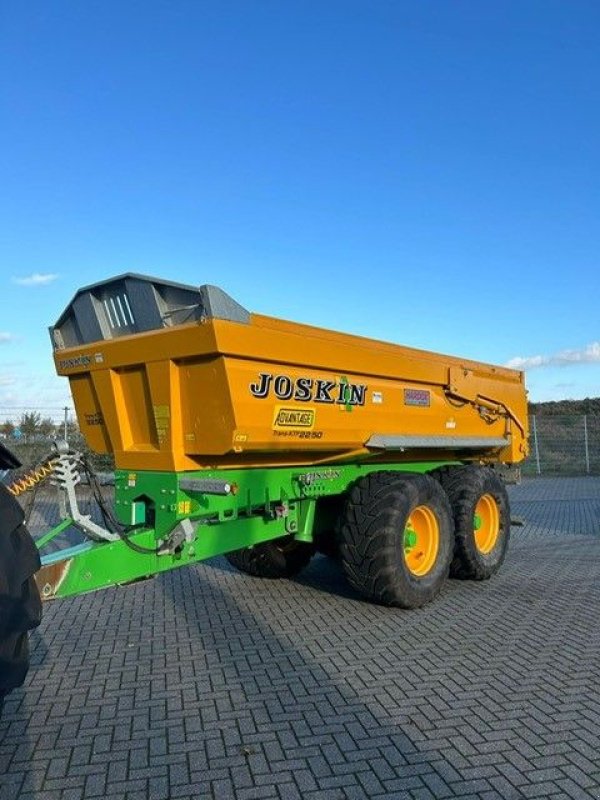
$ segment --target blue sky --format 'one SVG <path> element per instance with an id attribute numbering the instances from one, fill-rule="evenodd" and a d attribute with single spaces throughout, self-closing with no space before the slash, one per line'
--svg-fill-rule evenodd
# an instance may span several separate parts
<path id="1" fill-rule="evenodd" d="M 0 6 L 0 278 L 3 300 L 0 327 L 0 417 L 7 406 L 61 406 L 69 399 L 67 384 L 54 376 L 47 331 L 78 287 L 128 270 L 185 282 L 218 284 L 251 310 L 472 358 L 526 366 L 532 400 L 600 396 L 599 292 L 600 286 L 600 5 L 595 2 L 364 1 L 124 2 L 4 2 Z"/>

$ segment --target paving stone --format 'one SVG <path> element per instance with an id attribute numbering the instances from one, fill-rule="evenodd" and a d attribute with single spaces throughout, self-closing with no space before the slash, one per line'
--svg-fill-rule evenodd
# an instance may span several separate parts
<path id="1" fill-rule="evenodd" d="M 104 796 L 123 800 L 214 797 L 242 800 L 361 800 L 452 797 L 483 800 L 542 798 L 600 800 L 600 626 L 600 478 L 543 478 L 509 488 L 514 515 L 524 518 L 525 527 L 514 528 L 507 560 L 497 576 L 483 583 L 449 580 L 435 603 L 409 613 L 365 603 L 348 587 L 334 562 L 317 556 L 306 571 L 293 581 L 265 581 L 238 574 L 221 558 L 135 584 L 46 605 L 42 626 L 31 636 L 32 666 L 25 688 L 9 696 L 0 728 L 0 800 L 77 800 Z M 58 519 L 50 493 L 39 490 L 31 518 L 33 533 L 42 531 Z M 84 513 L 97 513 L 88 498 L 83 498 Z"/>

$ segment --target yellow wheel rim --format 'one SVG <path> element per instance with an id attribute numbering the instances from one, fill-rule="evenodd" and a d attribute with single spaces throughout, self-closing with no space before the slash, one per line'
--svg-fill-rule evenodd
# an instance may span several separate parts
<path id="1" fill-rule="evenodd" d="M 483 554 L 489 553 L 495 546 L 499 536 L 500 530 L 500 512 L 498 504 L 494 497 L 489 494 L 483 494 L 479 500 L 475 508 L 473 525 L 476 548 Z"/>
<path id="2" fill-rule="evenodd" d="M 438 519 L 428 506 L 417 506 L 411 513 L 407 520 L 404 533 L 404 557 L 407 568 L 413 575 L 421 577 L 429 573 L 436 561 L 439 549 L 440 536 Z"/>

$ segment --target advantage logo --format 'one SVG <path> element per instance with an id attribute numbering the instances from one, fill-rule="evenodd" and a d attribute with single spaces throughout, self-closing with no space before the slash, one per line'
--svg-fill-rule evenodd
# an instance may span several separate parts
<path id="1" fill-rule="evenodd" d="M 276 406 L 273 424 L 274 429 L 310 429 L 314 427 L 316 414 L 314 409 L 299 409 L 280 406 Z"/>

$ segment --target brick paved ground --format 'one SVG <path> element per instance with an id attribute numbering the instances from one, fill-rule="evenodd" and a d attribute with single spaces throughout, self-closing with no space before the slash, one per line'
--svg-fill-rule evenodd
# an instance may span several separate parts
<path id="1" fill-rule="evenodd" d="M 438 602 L 412 613 L 371 606 L 352 594 L 330 561 L 318 557 L 297 581 L 267 582 L 235 574 L 222 558 L 147 582 L 48 605 L 42 626 L 33 638 L 33 668 L 26 689 L 10 696 L 0 731 L 0 797 L 4 800 L 75 800 L 81 798 L 303 798 L 307 800 L 349 798 L 600 798 L 600 478 L 529 481 L 511 490 L 514 513 L 526 519 L 526 527 L 514 528 L 510 555 L 501 573 L 489 583 L 449 582 Z M 31 522 L 40 527 L 49 509 L 40 501 Z"/>

